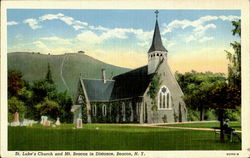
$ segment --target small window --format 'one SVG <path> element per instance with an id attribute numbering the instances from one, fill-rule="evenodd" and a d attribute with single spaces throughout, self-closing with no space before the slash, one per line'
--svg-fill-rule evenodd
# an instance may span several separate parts
<path id="1" fill-rule="evenodd" d="M 107 111 L 105 103 L 103 106 L 102 104 L 102 112 L 103 116 L 106 116 L 107 115 Z"/>
<path id="2" fill-rule="evenodd" d="M 93 105 L 92 108 L 93 108 L 92 111 L 93 116 L 96 116 L 97 110 L 96 105 Z"/>
<path id="3" fill-rule="evenodd" d="M 157 55 L 158 56 L 159 56 L 158 52 Z"/>

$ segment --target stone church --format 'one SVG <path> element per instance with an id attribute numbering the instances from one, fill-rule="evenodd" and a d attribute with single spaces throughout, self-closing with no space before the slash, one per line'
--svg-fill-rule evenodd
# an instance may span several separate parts
<path id="1" fill-rule="evenodd" d="M 168 52 L 162 43 L 158 22 L 156 14 L 156 20 L 152 43 L 147 53 L 148 55 L 148 64 L 125 73 L 115 76 L 111 79 L 106 79 L 104 68 L 102 71 L 102 79 L 89 79 L 80 77 L 78 84 L 78 89 L 75 98 L 74 104 L 71 110 L 74 114 L 74 123 L 78 117 L 79 118 L 88 123 L 138 123 L 155 123 L 178 122 L 187 121 L 187 110 L 184 102 L 182 98 L 183 93 L 174 76 L 170 69 L 167 56 Z"/>

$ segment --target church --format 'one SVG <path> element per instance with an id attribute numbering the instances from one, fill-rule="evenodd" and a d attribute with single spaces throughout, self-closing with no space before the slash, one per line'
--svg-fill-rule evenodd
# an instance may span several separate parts
<path id="1" fill-rule="evenodd" d="M 92 79 L 79 77 L 77 92 L 75 96 L 74 104 L 71 110 L 74 114 L 74 122 L 79 118 L 83 120 L 83 122 L 90 123 L 157 123 L 180 122 L 187 121 L 187 110 L 184 102 L 182 98 L 183 93 L 178 83 L 170 69 L 168 62 L 168 50 L 163 46 L 160 33 L 157 16 L 158 12 L 156 10 L 156 22 L 151 46 L 148 51 L 148 64 L 125 73 L 115 76 L 111 79 L 107 79 L 105 76 L 105 69 L 102 69 L 102 79 Z"/>

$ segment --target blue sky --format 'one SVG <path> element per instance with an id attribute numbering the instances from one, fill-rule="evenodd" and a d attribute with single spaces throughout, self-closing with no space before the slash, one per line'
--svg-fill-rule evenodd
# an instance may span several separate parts
<path id="1" fill-rule="evenodd" d="M 66 52 L 73 53 L 83 49 L 87 54 L 105 62 L 119 66 L 125 67 L 134 68 L 147 64 L 147 52 L 151 44 L 155 20 L 154 10 L 89 10 L 67 9 L 60 10 L 56 9 L 8 9 L 7 13 L 8 29 L 7 27 L 8 41 L 8 52 L 21 52 L 25 51 L 32 52 L 40 52 L 46 54 L 50 53 L 55 55 L 62 54 Z M 173 70 L 183 72 L 192 70 L 222 72 L 226 73 L 227 69 L 227 60 L 224 50 L 230 50 L 230 42 L 239 41 L 239 37 L 233 36 L 231 31 L 233 28 L 231 22 L 240 18 L 240 10 L 159 10 L 159 15 L 158 20 L 161 32 L 163 43 L 169 52 L 168 55 L 170 64 L 173 68 Z"/>

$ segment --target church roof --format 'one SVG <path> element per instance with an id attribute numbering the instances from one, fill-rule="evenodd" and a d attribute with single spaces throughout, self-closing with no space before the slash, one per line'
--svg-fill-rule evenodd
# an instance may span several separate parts
<path id="1" fill-rule="evenodd" d="M 81 79 L 83 82 L 89 101 L 109 101 L 111 97 L 112 90 L 114 85 L 114 81 L 112 80 L 107 80 L 105 84 L 103 81 L 104 80 L 96 79 L 86 79 L 85 78 Z"/>
<path id="2" fill-rule="evenodd" d="M 142 67 L 141 67 L 119 75 L 113 77 L 113 80 L 107 80 L 104 84 L 103 80 L 97 79 L 89 79 L 83 78 L 81 79 L 84 86 L 86 90 L 87 95 L 90 102 L 107 101 L 117 100 L 121 99 L 134 98 L 142 96 L 145 92 L 154 74 L 152 74 L 148 75 L 147 70 L 148 70 L 147 65 Z"/>
<path id="3" fill-rule="evenodd" d="M 141 67 L 131 71 L 119 75 L 114 77 L 115 82 L 114 87 L 112 93 L 111 99 L 113 100 L 118 99 L 129 98 L 133 98 L 141 96 L 144 94 L 154 74 L 152 74 L 148 75 L 148 69 L 147 65 L 142 67 Z"/>
<path id="4" fill-rule="evenodd" d="M 156 20 L 156 22 L 154 32 L 152 43 L 150 49 L 149 48 L 148 53 L 150 52 L 157 51 L 163 51 L 168 52 L 164 46 L 163 46 L 162 42 L 159 28 L 158 24 L 158 20 Z"/>

